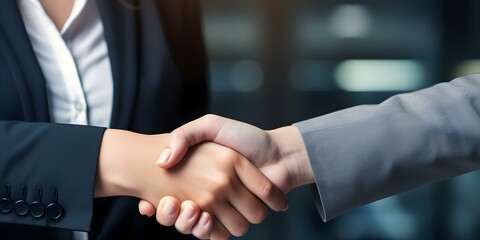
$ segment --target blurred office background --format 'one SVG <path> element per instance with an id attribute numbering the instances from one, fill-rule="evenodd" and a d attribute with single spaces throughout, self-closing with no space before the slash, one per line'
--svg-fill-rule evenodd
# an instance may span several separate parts
<path id="1" fill-rule="evenodd" d="M 211 112 L 251 123 L 266 129 L 270 129 L 359 104 L 376 104 L 395 94 L 412 91 L 474 72 L 480 72 L 480 0 L 367 0 L 361 1 L 321 0 L 202 0 L 204 12 L 204 31 L 210 60 L 211 90 Z M 290 209 L 284 213 L 272 213 L 264 223 L 252 227 L 244 239 L 480 239 L 480 173 L 472 173 L 450 180 L 428 185 L 360 208 L 326 223 L 322 222 L 313 203 L 308 187 L 297 189 L 289 194 Z"/>

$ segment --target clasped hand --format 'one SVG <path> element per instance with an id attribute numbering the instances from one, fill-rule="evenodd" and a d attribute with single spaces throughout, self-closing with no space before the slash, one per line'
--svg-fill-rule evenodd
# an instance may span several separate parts
<path id="1" fill-rule="evenodd" d="M 209 223 L 208 218 L 198 222 L 200 228 L 193 230 L 198 214 L 195 206 L 189 209 L 192 205 L 185 206 L 182 220 L 176 226 L 181 232 L 188 233 L 191 229 L 198 237 L 216 239 L 226 239 L 229 235 L 240 236 L 246 232 L 250 223 L 260 223 L 266 216 L 268 210 L 264 203 L 277 210 L 282 210 L 286 204 L 280 191 L 256 168 L 246 159 L 234 151 L 214 143 L 205 143 L 191 149 L 181 163 L 169 170 L 159 169 L 151 169 L 155 171 L 162 171 L 167 179 L 158 187 L 164 190 L 163 196 L 169 195 L 178 199 L 191 200 L 197 203 L 199 208 L 212 214 L 213 224 L 211 234 L 208 234 Z M 173 204 L 170 209 L 176 205 L 175 201 L 168 201 L 163 204 Z M 145 197 L 145 199 L 155 199 L 155 195 Z M 169 209 L 164 206 L 162 210 Z M 150 194 L 157 194 L 155 191 Z M 207 224 L 202 226 L 202 222 Z"/>
<path id="2" fill-rule="evenodd" d="M 172 194 L 161 199 L 156 211 L 153 202 L 142 200 L 139 204 L 140 213 L 151 217 L 156 213 L 156 217 L 159 223 L 168 226 L 174 225 L 181 232 L 187 234 L 193 233 L 197 238 L 223 239 L 227 234 L 221 225 L 225 226 L 231 234 L 238 236 L 243 235 L 248 227 L 248 223 L 259 223 L 265 218 L 267 209 L 258 200 L 262 200 L 274 210 L 286 210 L 286 203 L 282 194 L 286 194 L 292 189 L 298 186 L 314 182 L 313 175 L 303 141 L 300 134 L 296 128 L 291 126 L 277 129 L 270 131 L 265 131 L 251 125 L 213 115 L 207 115 L 199 119 L 186 124 L 172 132 L 169 137 L 168 145 L 157 161 L 158 166 L 174 173 L 180 170 L 192 167 L 198 170 L 198 174 L 209 172 L 209 168 L 204 164 L 218 165 L 219 169 L 227 160 L 237 170 L 229 175 L 227 167 L 221 175 L 211 175 L 204 183 L 214 183 L 223 182 L 220 188 L 213 189 L 215 194 L 207 194 L 208 202 L 230 202 L 242 216 L 221 205 L 212 206 L 202 201 L 197 201 L 199 195 L 194 194 L 186 195 Z M 200 151 L 201 148 L 214 148 L 213 141 L 234 150 L 223 156 L 211 151 Z M 205 157 L 202 162 L 189 163 L 199 150 Z M 225 179 L 236 174 L 240 183 L 231 180 L 227 185 Z M 237 152 L 249 159 L 255 166 L 249 165 L 244 157 L 238 156 Z M 268 177 L 282 193 L 272 186 L 264 176 Z M 204 184 L 197 181 L 197 187 Z M 239 199 L 231 199 L 236 195 Z M 210 225 L 214 225 L 212 229 L 208 229 Z M 214 199 L 217 193 L 219 198 Z M 265 176 L 257 171 L 260 170 Z"/>
<path id="3" fill-rule="evenodd" d="M 165 134 L 157 135 L 144 135 L 125 131 L 109 129 L 105 132 L 100 152 L 100 157 L 95 188 L 96 197 L 127 195 L 144 199 L 144 203 L 160 203 L 157 213 L 157 220 L 164 225 L 171 225 L 176 221 L 177 229 L 184 233 L 192 233 L 199 238 L 207 239 L 227 239 L 230 235 L 241 236 L 247 231 L 250 223 L 259 223 L 264 220 L 268 212 L 267 206 L 277 211 L 285 209 L 287 204 L 281 191 L 249 161 L 238 153 L 226 147 L 212 142 L 199 144 L 191 148 L 179 164 L 169 169 L 163 169 L 156 166 L 155 162 L 161 152 L 167 145 L 169 137 Z M 178 211 L 182 207 L 182 219 L 177 221 Z M 184 204 L 180 206 L 179 201 L 191 200 L 191 204 Z M 161 201 L 165 196 L 172 196 Z M 200 214 L 199 209 L 205 211 Z"/>

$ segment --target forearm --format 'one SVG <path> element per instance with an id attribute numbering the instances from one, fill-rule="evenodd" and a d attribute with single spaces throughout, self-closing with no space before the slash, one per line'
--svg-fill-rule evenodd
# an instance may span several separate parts
<path id="1" fill-rule="evenodd" d="M 476 75 L 435 86 L 418 92 L 396 96 L 378 105 L 355 107 L 296 124 L 301 130 L 308 151 L 321 199 L 321 213 L 326 221 L 351 209 L 429 182 L 443 179 L 480 168 L 478 151 L 480 144 L 480 117 L 478 113 L 480 97 L 480 79 Z"/>

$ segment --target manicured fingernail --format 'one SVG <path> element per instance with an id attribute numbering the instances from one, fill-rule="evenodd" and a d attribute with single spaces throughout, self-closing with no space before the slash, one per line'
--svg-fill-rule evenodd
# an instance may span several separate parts
<path id="1" fill-rule="evenodd" d="M 142 209 L 139 209 L 139 213 L 142 215 L 146 215 L 140 210 Z"/>
<path id="2" fill-rule="evenodd" d="M 209 222 L 209 218 L 207 214 L 206 213 L 202 213 L 200 218 L 199 223 L 198 221 L 199 226 L 206 227 Z"/>
<path id="3" fill-rule="evenodd" d="M 164 205 L 162 211 L 162 213 L 166 216 L 170 216 L 174 214 L 175 213 L 175 209 L 176 209 L 174 204 L 169 200 L 167 200 Z"/>
<path id="4" fill-rule="evenodd" d="M 194 208 L 187 204 L 184 208 L 182 212 L 181 217 L 186 220 L 188 220 L 194 217 L 195 213 Z"/>
<path id="5" fill-rule="evenodd" d="M 160 165 L 166 163 L 170 157 L 171 153 L 171 150 L 168 148 L 166 148 L 162 153 L 156 163 L 158 165 Z"/>

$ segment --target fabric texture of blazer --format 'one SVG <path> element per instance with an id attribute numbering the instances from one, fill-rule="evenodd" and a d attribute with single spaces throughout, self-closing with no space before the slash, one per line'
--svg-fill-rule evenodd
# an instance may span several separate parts
<path id="1" fill-rule="evenodd" d="M 480 165 L 480 74 L 473 74 L 415 92 L 397 95 L 378 105 L 358 106 L 294 124 L 299 128 L 306 146 L 316 182 L 312 189 L 316 197 L 317 206 L 324 221 L 331 219 L 349 210 L 371 202 L 427 183 L 444 179 L 479 169 Z"/>
<path id="2" fill-rule="evenodd" d="M 160 226 L 155 220 L 139 215 L 137 207 L 138 199 L 129 197 L 106 198 L 92 200 L 98 155 L 104 128 L 57 124 L 50 123 L 46 92 L 45 80 L 27 35 L 15 0 L 0 1 L 0 199 L 0 239 L 72 239 L 71 230 L 89 231 L 90 239 L 189 239 L 193 237 L 180 235 L 174 229 Z M 206 55 L 202 36 L 199 0 L 145 0 L 133 1 L 111 0 L 96 0 L 103 23 L 111 62 L 114 82 L 114 103 L 110 127 L 151 134 L 168 132 L 186 122 L 207 113 Z M 34 215 L 40 211 L 34 202 L 41 202 L 45 208 L 51 203 L 58 208 L 48 208 L 42 216 Z M 20 200 L 33 206 L 28 210 L 22 203 L 16 204 Z"/>

